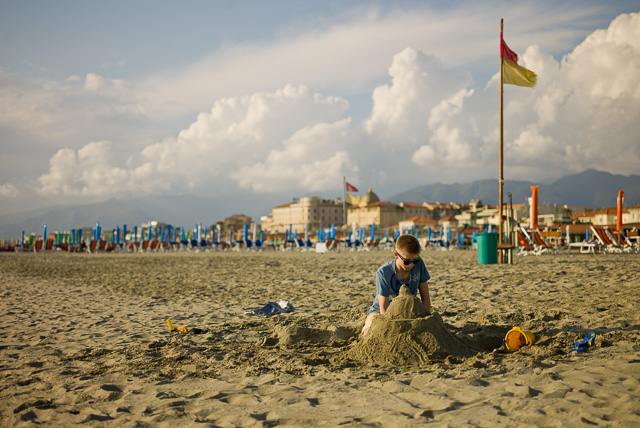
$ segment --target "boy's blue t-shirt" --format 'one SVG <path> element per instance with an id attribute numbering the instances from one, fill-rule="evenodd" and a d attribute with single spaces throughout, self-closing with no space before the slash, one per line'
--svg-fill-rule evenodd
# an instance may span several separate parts
<path id="1" fill-rule="evenodd" d="M 429 281 L 430 277 L 423 260 L 414 265 L 410 272 L 410 279 L 407 283 L 400 281 L 395 272 L 395 259 L 382 265 L 376 272 L 376 295 L 373 302 L 367 314 L 368 315 L 374 312 L 380 312 L 379 302 L 377 296 L 380 295 L 390 298 L 390 301 L 399 294 L 400 289 L 403 284 L 408 285 L 412 294 L 417 296 L 418 286 L 421 282 Z"/>

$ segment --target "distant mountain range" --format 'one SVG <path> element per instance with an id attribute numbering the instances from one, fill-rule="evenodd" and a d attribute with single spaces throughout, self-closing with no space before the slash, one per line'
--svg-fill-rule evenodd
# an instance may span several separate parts
<path id="1" fill-rule="evenodd" d="M 580 173 L 563 177 L 550 184 L 545 184 L 523 181 L 515 181 L 505 180 L 504 189 L 504 202 L 508 203 L 508 193 L 512 193 L 512 200 L 514 204 L 526 203 L 531 194 L 531 186 L 539 185 L 539 204 L 557 204 L 579 206 L 584 206 L 597 209 L 616 206 L 618 191 L 622 189 L 625 193 L 625 207 L 637 205 L 640 201 L 640 175 L 623 176 L 590 169 Z M 418 187 L 392 196 L 389 201 L 396 203 L 405 202 L 421 203 L 425 201 L 432 202 L 448 202 L 467 203 L 473 199 L 479 199 L 485 204 L 498 205 L 499 192 L 497 179 L 488 179 L 466 183 L 445 184 L 437 183 Z"/>
<path id="2" fill-rule="evenodd" d="M 112 199 L 99 203 L 80 205 L 63 205 L 39 209 L 13 214 L 0 215 L 0 239 L 18 238 L 22 231 L 41 233 L 45 222 L 51 231 L 94 226 L 98 220 L 105 229 L 126 224 L 130 227 L 154 220 L 182 226 L 191 226 L 198 222 L 211 222 L 228 217 L 228 207 L 233 205 L 235 213 L 245 213 L 257 220 L 259 215 L 269 214 L 271 208 L 283 202 L 273 199 L 273 195 L 255 195 L 240 201 L 230 198 L 209 199 L 193 195 L 175 196 L 151 196 L 132 199 Z M 640 201 L 640 175 L 625 176 L 592 170 L 588 170 L 581 173 L 564 177 L 551 184 L 541 184 L 539 190 L 539 204 L 563 204 L 596 208 L 615 207 L 618 190 L 625 190 L 625 207 L 637 205 Z M 480 199 L 484 204 L 496 205 L 498 201 L 498 180 L 492 179 L 459 184 L 443 184 L 439 183 L 421 186 L 385 199 L 395 203 L 404 202 L 422 203 L 428 201 L 468 203 L 471 199 Z M 511 193 L 514 204 L 525 203 L 531 194 L 530 187 L 539 183 L 520 181 L 505 181 L 504 198 L 508 202 L 507 194 Z"/>

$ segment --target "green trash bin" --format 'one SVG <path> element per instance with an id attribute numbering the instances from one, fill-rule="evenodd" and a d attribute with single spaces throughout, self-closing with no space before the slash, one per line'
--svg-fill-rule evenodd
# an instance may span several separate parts
<path id="1" fill-rule="evenodd" d="M 476 235 L 477 248 L 478 254 L 478 260 L 479 264 L 496 264 L 498 260 L 497 252 L 498 238 L 498 233 L 492 232 L 490 233 L 487 232 Z"/>

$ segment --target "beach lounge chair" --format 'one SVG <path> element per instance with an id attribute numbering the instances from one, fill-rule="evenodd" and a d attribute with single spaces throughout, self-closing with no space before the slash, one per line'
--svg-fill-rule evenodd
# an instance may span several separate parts
<path id="1" fill-rule="evenodd" d="M 628 237 L 623 231 L 611 231 L 607 228 L 605 230 L 612 240 L 620 245 L 621 250 L 624 252 L 637 252 L 637 249 Z"/>
<path id="2" fill-rule="evenodd" d="M 60 251 L 73 252 L 80 252 L 81 250 L 81 245 L 79 244 L 75 244 L 75 245 L 67 243 L 61 243 L 56 245 L 56 246 Z"/>
<path id="3" fill-rule="evenodd" d="M 14 252 L 16 251 L 16 247 L 7 242 L 1 247 L 0 248 L 0 252 Z"/>
<path id="4" fill-rule="evenodd" d="M 640 234 L 638 230 L 634 228 L 626 233 L 626 236 L 628 240 L 633 244 L 631 245 L 636 245 L 640 244 Z"/>
<path id="5" fill-rule="evenodd" d="M 535 254 L 535 247 L 531 238 L 527 231 L 521 226 L 516 229 L 517 235 L 517 250 L 516 255 L 524 255 Z"/>
<path id="6" fill-rule="evenodd" d="M 598 228 L 591 226 L 590 228 L 594 235 L 596 239 L 600 244 L 605 252 L 614 253 L 618 253 L 622 252 L 622 248 L 620 244 L 618 244 L 608 232 L 608 228 Z"/>
<path id="7" fill-rule="evenodd" d="M 567 250 L 569 253 L 572 248 L 578 248 L 581 254 L 586 254 L 590 253 L 594 254 L 602 249 L 602 245 L 597 242 L 588 241 L 584 240 L 579 242 L 569 242 L 567 245 Z"/>
<path id="8" fill-rule="evenodd" d="M 92 253 L 98 251 L 100 248 L 100 244 L 101 240 L 97 240 L 93 239 L 95 240 L 91 240 L 88 247 L 86 248 L 87 252 Z"/>
<path id="9" fill-rule="evenodd" d="M 379 238 L 375 238 L 375 239 L 367 241 L 366 246 L 368 250 L 379 250 L 380 240 Z"/>
<path id="10" fill-rule="evenodd" d="M 550 253 L 555 253 L 556 251 L 554 247 L 549 244 L 538 229 L 533 229 L 531 232 L 531 236 L 536 250 L 539 254 Z"/>
<path id="11" fill-rule="evenodd" d="M 626 237 L 627 241 L 632 245 L 633 251 L 637 253 L 640 252 L 640 234 L 638 230 L 634 228 L 626 233 Z"/>

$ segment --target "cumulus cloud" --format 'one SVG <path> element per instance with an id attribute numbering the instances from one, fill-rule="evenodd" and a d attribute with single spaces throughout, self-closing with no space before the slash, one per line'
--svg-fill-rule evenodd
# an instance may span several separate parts
<path id="1" fill-rule="evenodd" d="M 351 121 L 347 119 L 333 123 L 322 123 L 314 126 L 301 129 L 282 144 L 282 148 L 271 150 L 264 161 L 242 167 L 230 174 L 231 178 L 237 181 L 241 188 L 250 188 L 257 192 L 274 192 L 284 188 L 294 189 L 303 192 L 316 192 L 334 188 L 343 175 L 357 176 L 358 168 L 357 163 L 350 159 L 349 153 L 342 149 L 347 148 L 352 132 L 349 128 Z"/>
<path id="2" fill-rule="evenodd" d="M 471 77 L 469 73 L 464 74 L 453 72 L 445 68 L 439 59 L 411 48 L 407 48 L 395 55 L 388 73 L 392 78 L 391 84 L 378 87 L 373 92 L 374 105 L 370 118 L 364 123 L 369 134 L 378 134 L 398 140 L 398 136 L 416 142 L 425 135 L 426 115 L 444 99 L 450 96 L 471 83 Z"/>
<path id="3" fill-rule="evenodd" d="M 38 157 L 43 151 L 50 152 L 53 145 L 59 147 L 62 142 L 67 146 L 78 148 L 84 145 L 89 141 L 106 139 L 123 144 L 122 136 L 126 135 L 128 141 L 124 142 L 127 146 L 131 145 L 131 139 L 147 139 L 155 133 L 149 117 L 157 108 L 149 106 L 142 93 L 135 90 L 132 84 L 123 80 L 107 78 L 90 72 L 84 78 L 76 75 L 69 77 L 62 82 L 51 80 L 27 80 L 0 70 L 0 135 L 11 134 L 16 141 L 4 138 L 3 145 L 21 145 L 28 149 L 30 156 Z"/>
<path id="4" fill-rule="evenodd" d="M 13 184 L 9 183 L 5 183 L 5 184 L 0 185 L 0 196 L 11 198 L 17 197 L 20 193 L 19 191 Z"/>
<path id="5" fill-rule="evenodd" d="M 640 13 L 621 15 L 612 22 L 607 30 L 597 30 L 559 62 L 534 47 L 527 49 L 523 57 L 529 68 L 538 70 L 539 84 L 534 91 L 523 98 L 524 103 L 532 98 L 535 116 L 527 121 L 522 103 L 514 103 L 517 119 L 521 124 L 518 129 L 510 128 L 514 135 L 510 149 L 518 164 L 531 168 L 537 179 L 546 175 L 556 176 L 591 168 L 626 174 L 637 172 L 637 166 L 640 162 L 640 147 L 637 143 L 640 126 L 636 119 L 640 114 L 640 21 Z"/>
<path id="6" fill-rule="evenodd" d="M 468 88 L 471 83 L 470 73 L 460 73 L 446 67 L 439 59 L 407 47 L 394 57 L 389 72 L 392 83 L 376 88 L 373 93 L 374 104 L 371 115 L 363 124 L 369 135 L 379 141 L 381 146 L 388 149 L 410 165 L 398 165 L 393 169 L 402 168 L 403 174 L 424 179 L 446 179 L 446 170 L 456 170 L 461 167 L 481 164 L 483 147 L 481 135 L 487 131 L 486 127 L 478 125 L 486 123 L 485 118 L 471 115 L 465 109 L 465 100 L 474 97 L 474 90 Z M 483 115 L 487 109 L 479 109 L 476 113 Z"/>
<path id="7" fill-rule="evenodd" d="M 408 46 L 436 57 L 448 64 L 450 68 L 495 67 L 495 41 L 499 15 L 504 17 L 507 22 L 521 22 L 517 38 L 511 39 L 515 47 L 525 41 L 535 40 L 542 46 L 567 51 L 584 33 L 584 29 L 593 16 L 603 13 L 604 6 L 582 5 L 579 9 L 572 5 L 539 6 L 533 3 L 515 3 L 506 10 L 500 5 L 489 5 L 465 1 L 452 11 L 448 8 L 433 8 L 426 4 L 417 4 L 412 7 L 380 7 L 369 5 L 354 8 L 343 14 L 331 16 L 330 21 L 319 24 L 315 14 L 312 22 L 295 22 L 292 27 L 280 29 L 272 39 L 240 44 L 227 43 L 221 49 L 186 67 L 159 71 L 144 83 L 153 101 L 207 108 L 213 99 L 262 90 L 272 90 L 290 83 L 302 83 L 322 92 L 350 95 L 369 92 L 371 85 L 380 81 L 389 65 L 389 59 Z"/>
<path id="8" fill-rule="evenodd" d="M 121 191 L 127 187 L 130 182 L 130 172 L 112 165 L 111 143 L 104 141 L 100 142 L 91 142 L 77 151 L 67 148 L 59 150 L 50 160 L 50 168 L 48 173 L 38 178 L 38 190 L 39 194 L 94 195 L 106 195 Z"/>
<path id="9" fill-rule="evenodd" d="M 226 98 L 216 102 L 210 112 L 200 114 L 195 122 L 179 133 L 177 137 L 147 146 L 138 154 L 131 157 L 126 168 L 113 163 L 112 143 L 104 142 L 93 142 L 77 151 L 63 148 L 51 158 L 49 172 L 38 179 L 41 193 L 58 194 L 106 194 L 123 192 L 183 192 L 228 182 L 243 187 L 251 187 L 258 191 L 280 191 L 282 184 L 302 190 L 308 186 L 313 190 L 326 190 L 330 182 L 338 183 L 344 170 L 353 171 L 355 167 L 346 152 L 337 150 L 347 134 L 348 121 L 341 120 L 349 104 L 341 98 L 323 96 L 312 92 L 307 87 L 289 85 L 272 93 L 262 92 L 246 96 Z M 327 139 L 331 139 L 334 143 L 327 145 Z"/>
<path id="10" fill-rule="evenodd" d="M 505 85 L 504 108 L 505 164 L 511 178 L 545 180 L 590 168 L 625 174 L 635 173 L 640 162 L 640 147 L 637 143 L 640 126 L 636 119 L 640 114 L 640 50 L 637 36 L 640 29 L 640 14 L 622 15 L 613 21 L 608 29 L 596 31 L 559 62 L 535 45 L 522 52 L 521 63 L 539 74 L 538 85 L 533 89 Z M 408 48 L 395 57 L 390 72 L 392 83 L 375 89 L 373 113 L 366 123 L 367 130 L 378 137 L 393 139 L 393 145 L 414 145 L 412 163 L 431 170 L 433 179 L 448 180 L 474 179 L 487 174 L 495 176 L 498 146 L 498 74 L 484 88 L 472 90 L 466 77 L 447 69 L 434 59 Z"/>
<path id="11" fill-rule="evenodd" d="M 355 183 L 366 183 L 389 195 L 419 184 L 435 181 L 463 181 L 496 176 L 498 157 L 498 75 L 494 75 L 484 87 L 474 87 L 470 73 L 457 71 L 436 55 L 410 47 L 401 49 L 390 59 L 389 82 L 372 90 L 373 107 L 364 122 L 348 118 L 349 103 L 343 98 L 317 93 L 305 85 L 284 85 L 275 90 L 220 98 L 175 136 L 143 146 L 123 161 L 115 144 L 96 139 L 81 149 L 61 149 L 50 160 L 49 172 L 37 180 L 41 192 L 65 194 L 110 194 L 124 190 L 134 192 L 180 192 L 204 189 L 224 190 L 247 189 L 260 193 L 288 190 L 302 194 L 332 190 L 345 174 Z M 520 54 L 522 65 L 538 73 L 538 85 L 533 89 L 505 85 L 504 127 L 506 175 L 512 179 L 548 180 L 589 168 L 625 174 L 636 173 L 640 158 L 639 134 L 640 100 L 640 13 L 618 16 L 607 29 L 596 31 L 559 61 L 538 45 L 527 46 L 509 39 L 510 46 Z M 126 92 L 126 84 L 90 75 L 72 84 L 83 84 L 85 91 L 104 95 Z"/>
<path id="12" fill-rule="evenodd" d="M 120 95 L 124 94 L 131 89 L 131 85 L 121 79 L 112 79 L 92 73 L 87 73 L 84 84 L 84 88 L 87 92 L 100 93 L 114 93 Z"/>

